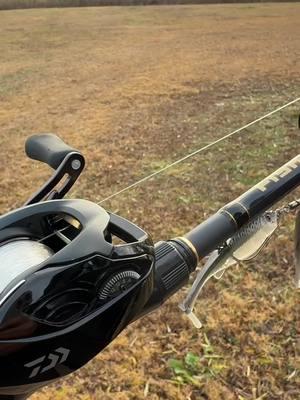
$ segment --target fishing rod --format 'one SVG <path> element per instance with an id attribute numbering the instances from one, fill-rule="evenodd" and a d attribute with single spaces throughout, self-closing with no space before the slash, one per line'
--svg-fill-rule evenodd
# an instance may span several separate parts
<path id="1" fill-rule="evenodd" d="M 223 207 L 205 221 L 183 236 L 153 243 L 150 236 L 138 226 L 90 201 L 79 199 L 63 199 L 84 169 L 85 160 L 82 154 L 51 133 L 31 136 L 26 142 L 25 149 L 30 158 L 46 163 L 54 169 L 54 174 L 23 206 L 0 217 L 0 250 L 1 268 L 0 291 L 0 400 L 23 400 L 37 390 L 83 366 L 105 348 L 127 325 L 156 309 L 188 282 L 190 274 L 195 270 L 201 259 L 207 259 L 206 264 L 199 272 L 186 298 L 179 306 L 199 328 L 201 324 L 192 310 L 205 283 L 213 276 L 219 278 L 226 268 L 241 260 L 253 258 L 270 238 L 277 226 L 280 216 L 297 208 L 300 202 L 295 201 L 272 212 L 271 207 L 300 185 L 300 154 L 295 157 L 242 195 Z M 299 285 L 299 262 L 297 262 L 297 281 Z M 299 226 L 296 234 L 300 236 Z"/>

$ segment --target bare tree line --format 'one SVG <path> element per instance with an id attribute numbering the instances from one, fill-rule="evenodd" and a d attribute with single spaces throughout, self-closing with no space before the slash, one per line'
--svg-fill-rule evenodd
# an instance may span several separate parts
<path id="1" fill-rule="evenodd" d="M 31 8 L 39 8 L 62 7 L 75 7 L 98 6 L 105 6 L 147 5 L 172 4 L 198 4 L 221 3 L 241 3 L 264 2 L 273 1 L 286 2 L 284 1 L 296 2 L 300 0 L 229 0 L 0 0 L 0 10 Z"/>

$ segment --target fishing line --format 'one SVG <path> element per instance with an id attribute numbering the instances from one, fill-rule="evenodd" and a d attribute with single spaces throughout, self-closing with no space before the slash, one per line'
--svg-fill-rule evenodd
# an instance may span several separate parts
<path id="1" fill-rule="evenodd" d="M 152 173 L 146 176 L 124 188 L 108 196 L 97 203 L 100 204 L 117 196 L 156 176 L 182 162 L 200 153 L 231 137 L 236 134 L 245 129 L 280 111 L 289 106 L 299 101 L 300 97 L 295 99 L 262 116 L 247 124 L 241 127 L 206 145 L 173 162 L 164 167 L 159 170 Z"/>
<path id="2" fill-rule="evenodd" d="M 67 227 L 69 226 L 65 227 L 59 230 L 56 230 L 48 235 L 36 241 L 39 243 L 40 243 L 48 239 L 53 236 L 57 235 L 57 234 L 62 232 L 68 229 L 70 227 Z"/>

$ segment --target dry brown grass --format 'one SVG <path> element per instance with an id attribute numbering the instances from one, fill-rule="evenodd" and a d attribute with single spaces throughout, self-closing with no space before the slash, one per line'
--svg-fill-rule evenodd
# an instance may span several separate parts
<path id="1" fill-rule="evenodd" d="M 55 131 L 86 154 L 88 167 L 72 195 L 98 200 L 151 171 L 299 95 L 300 29 L 298 4 L 263 5 L 205 6 L 134 8 L 55 9 L 6 12 L 0 13 L 0 64 L 1 190 L 0 208 L 3 212 L 21 204 L 48 175 L 49 169 L 22 158 L 24 140 L 30 133 Z M 234 269 L 221 282 L 209 284 L 197 309 L 205 324 L 204 331 L 195 331 L 178 310 L 177 304 L 183 293 L 179 294 L 160 310 L 129 327 L 108 349 L 79 372 L 33 396 L 33 399 L 162 399 L 295 400 L 299 397 L 299 295 L 292 288 L 291 220 L 288 220 L 273 243 L 259 260 L 246 268 Z M 296 116 L 300 109 L 294 106 L 210 152 L 180 166 L 150 183 L 104 204 L 144 226 L 158 239 L 181 233 L 296 153 L 299 149 Z M 204 355 L 205 332 L 216 353 L 222 357 L 221 373 L 217 374 L 218 366 L 202 378 L 199 385 L 175 383 L 168 362 L 170 358 L 183 359 L 188 351 Z"/>
<path id="2" fill-rule="evenodd" d="M 176 4 L 180 5 L 193 4 L 203 4 L 226 3 L 245 3 L 258 2 L 255 0 L 225 0 L 221 1 L 215 0 L 0 0 L 0 10 L 22 9 L 33 8 L 67 7 L 106 6 L 124 6 L 147 5 L 163 5 Z M 281 2 L 286 0 L 273 0 L 273 2 Z M 295 2 L 299 0 L 291 0 L 291 2 Z M 271 1 L 269 0 L 264 0 L 264 2 Z"/>

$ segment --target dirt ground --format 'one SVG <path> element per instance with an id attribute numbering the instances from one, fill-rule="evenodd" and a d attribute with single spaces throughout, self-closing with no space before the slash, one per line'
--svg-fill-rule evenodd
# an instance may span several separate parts
<path id="1" fill-rule="evenodd" d="M 1 152 L 0 211 L 5 212 L 20 205 L 50 174 L 48 167 L 24 158 L 23 147 L 27 135 L 40 132 L 55 132 L 86 155 L 87 169 L 70 195 L 99 201 L 147 174 L 274 109 L 300 96 L 300 4 L 271 4 L 138 7 L 126 7 L 4 11 L 0 12 L 0 133 Z M 300 400 L 300 319 L 299 294 L 293 289 L 293 218 L 286 218 L 272 242 L 257 260 L 229 270 L 222 280 L 208 283 L 196 310 L 205 327 L 197 332 L 177 307 L 188 289 L 183 290 L 156 312 L 129 327 L 99 356 L 78 372 L 32 396 L 32 400 L 87 399 L 116 400 L 157 399 L 238 400 Z M 300 109 L 298 103 L 247 129 L 212 150 L 201 154 L 143 185 L 105 202 L 103 206 L 131 219 L 151 232 L 155 240 L 181 234 L 299 152 L 297 120 Z"/>

